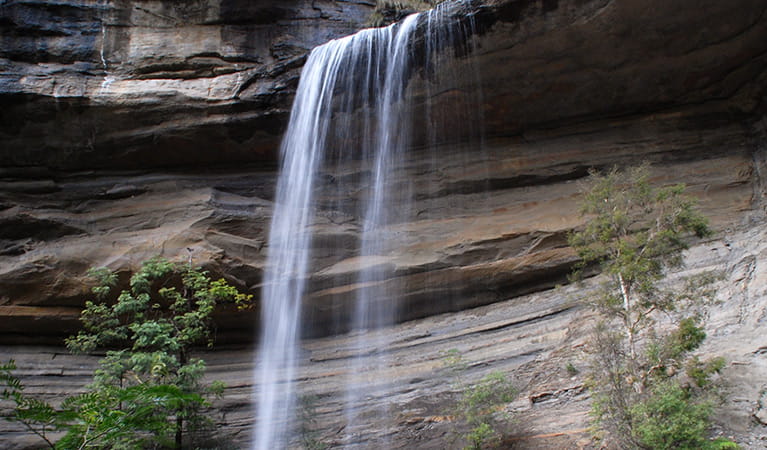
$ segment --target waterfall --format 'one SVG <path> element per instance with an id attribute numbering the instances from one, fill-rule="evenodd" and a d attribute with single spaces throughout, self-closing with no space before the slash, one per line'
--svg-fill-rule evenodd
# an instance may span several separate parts
<path id="1" fill-rule="evenodd" d="M 374 37 L 373 44 L 378 43 L 384 47 L 376 54 L 385 61 L 384 70 L 379 79 L 374 79 L 374 96 L 377 100 L 373 119 L 375 133 L 370 142 L 372 153 L 372 168 L 362 225 L 360 256 L 361 261 L 379 259 L 388 252 L 392 240 L 387 238 L 384 226 L 389 222 L 391 213 L 406 215 L 405 210 L 392 211 L 392 207 L 407 208 L 409 204 L 407 189 L 394 190 L 389 188 L 392 169 L 401 164 L 399 160 L 410 141 L 408 110 L 408 103 L 404 97 L 410 59 L 410 40 L 418 19 L 418 15 L 411 15 L 402 21 L 395 36 L 392 27 L 361 35 L 367 38 Z M 390 324 L 395 320 L 397 303 L 385 301 L 397 296 L 382 282 L 390 275 L 387 264 L 372 264 L 359 271 L 358 284 L 372 286 L 358 291 L 351 327 L 358 330 L 375 330 Z M 361 358 L 353 358 L 344 401 L 347 424 L 359 423 L 355 407 L 368 384 L 366 375 L 383 369 L 387 366 L 386 355 L 381 352 L 374 360 L 373 366 L 364 366 Z M 356 338 L 358 349 L 380 349 L 385 347 L 385 341 L 380 334 L 359 333 Z M 378 415 L 385 415 L 387 405 L 381 402 Z"/>
<path id="2" fill-rule="evenodd" d="M 267 267 L 262 297 L 262 328 L 256 384 L 261 388 L 258 403 L 255 449 L 264 450 L 285 447 L 289 436 L 289 419 L 295 403 L 293 380 L 299 336 L 301 301 L 304 294 L 312 239 L 309 227 L 312 217 L 313 192 L 318 165 L 325 151 L 325 141 L 331 124 L 333 93 L 348 39 L 331 42 L 312 51 L 304 68 L 281 151 L 282 164 L 277 189 L 276 201 L 270 230 Z"/>
<path id="3" fill-rule="evenodd" d="M 428 147 L 440 139 L 434 129 L 448 126 L 443 113 L 437 118 L 429 112 L 432 97 L 452 83 L 457 83 L 456 75 L 442 75 L 441 58 L 451 59 L 457 45 L 467 51 L 466 43 L 473 31 L 461 24 L 451 25 L 446 18 L 447 3 L 436 10 L 411 16 L 389 27 L 364 30 L 313 49 L 304 67 L 281 150 L 281 165 L 268 244 L 268 256 L 262 295 L 262 324 L 255 382 L 257 389 L 257 420 L 253 447 L 259 450 L 289 447 L 297 400 L 295 381 L 300 354 L 299 346 L 302 305 L 312 274 L 318 270 L 312 250 L 329 245 L 316 237 L 325 223 L 354 222 L 358 238 L 352 249 L 330 248 L 328 266 L 341 260 L 354 265 L 357 289 L 347 315 L 330 326 L 341 331 L 350 330 L 354 337 L 352 353 L 375 353 L 374 364 L 363 365 L 360 358 L 352 358 L 343 401 L 346 420 L 349 425 L 360 422 L 357 406 L 369 383 L 369 378 L 387 367 L 385 334 L 374 332 L 397 321 L 399 285 L 385 282 L 393 276 L 404 233 L 391 226 L 412 216 L 411 206 L 416 192 L 414 183 L 399 173 L 406 164 L 406 152 L 416 144 L 415 134 L 421 136 L 419 145 Z M 414 117 L 415 104 L 412 79 L 421 79 L 420 107 L 428 109 L 424 116 Z M 435 128 L 415 132 L 414 122 Z M 382 401 L 377 415 L 386 416 L 388 406 Z"/>

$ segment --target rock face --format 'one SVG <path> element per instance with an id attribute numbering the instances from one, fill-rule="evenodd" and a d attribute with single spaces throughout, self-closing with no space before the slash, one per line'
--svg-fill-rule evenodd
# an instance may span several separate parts
<path id="1" fill-rule="evenodd" d="M 460 99 L 482 112 L 486 133 L 481 152 L 471 153 L 460 123 L 451 124 L 435 149 L 414 148 L 397 172 L 402 179 L 416 179 L 425 193 L 392 229 L 407 257 L 387 255 L 375 261 L 359 261 L 351 251 L 362 224 L 323 213 L 315 225 L 315 256 L 306 313 L 306 359 L 300 377 L 300 391 L 320 397 L 317 415 L 323 442 L 354 447 L 428 448 L 449 446 L 452 425 L 446 411 L 457 382 L 470 382 L 493 370 L 507 370 L 522 389 L 521 401 L 509 406 L 524 412 L 508 444 L 532 448 L 572 448 L 586 441 L 588 398 L 580 378 L 566 373 L 566 363 L 583 366 L 582 345 L 592 313 L 579 304 L 591 288 L 549 289 L 564 282 L 574 255 L 566 244 L 566 233 L 583 222 L 577 213 L 578 182 L 589 169 L 651 161 L 656 184 L 685 182 L 721 234 L 691 249 L 687 270 L 719 269 L 726 274 L 720 288 L 723 303 L 712 310 L 705 354 L 727 356 L 732 395 L 720 424 L 748 448 L 758 448 L 766 429 L 749 417 L 764 417 L 761 380 L 767 379 L 759 326 L 767 308 L 764 266 L 765 173 L 767 156 L 767 5 L 763 1 L 559 0 L 491 0 L 465 3 L 456 19 L 473 18 L 477 52 L 459 62 L 458 73 L 479 66 L 480 96 L 467 84 L 431 96 L 421 88 L 429 70 L 413 70 L 412 87 L 416 101 L 439 106 Z M 372 1 L 133 1 L 25 0 L 0 3 L 0 289 L 0 359 L 15 356 L 32 392 L 52 396 L 85 383 L 96 359 L 66 356 L 57 344 L 77 327 L 76 317 L 88 291 L 83 275 L 89 266 L 107 266 L 125 273 L 154 254 L 196 262 L 252 292 L 259 292 L 276 178 L 276 154 L 306 51 L 316 45 L 359 28 L 372 8 Z M 376 380 L 362 409 L 389 399 L 392 420 L 346 429 L 340 403 L 349 357 L 363 352 L 345 332 L 350 303 L 362 286 L 353 283 L 359 265 L 383 263 L 393 266 L 398 294 L 404 301 L 399 324 L 386 332 L 394 368 Z M 249 441 L 252 351 L 245 347 L 254 335 L 258 311 L 250 315 L 222 313 L 218 319 L 220 342 L 232 345 L 208 356 L 213 376 L 230 384 L 222 424 L 223 436 L 240 446 Z M 463 354 L 469 366 L 461 381 L 449 377 L 442 355 L 454 347 Z M 35 446 L 30 435 L 5 422 L 0 429 L 9 448 Z M 437 159 L 437 169 L 424 171 L 425 162 Z"/>
<path id="2" fill-rule="evenodd" d="M 389 418 L 351 426 L 345 423 L 342 401 L 351 358 L 371 352 L 358 347 L 354 336 L 346 335 L 307 340 L 301 345 L 306 357 L 298 378 L 301 395 L 316 399 L 312 427 L 320 431 L 313 437 L 333 448 L 463 448 L 456 436 L 464 431 L 450 419 L 459 390 L 488 373 L 499 370 L 507 373 L 520 390 L 519 399 L 505 407 L 514 419 L 507 424 L 505 448 L 548 449 L 571 448 L 591 448 L 588 429 L 588 396 L 581 373 L 568 372 L 568 364 L 580 372 L 587 367 L 584 343 L 594 316 L 581 302 L 594 292 L 598 279 L 581 286 L 576 285 L 510 298 L 485 306 L 408 322 L 383 331 L 392 368 L 375 377 L 359 407 L 371 413 L 386 404 Z M 767 433 L 765 427 L 751 417 L 763 418 L 765 379 L 763 319 L 767 311 L 765 256 L 766 231 L 763 226 L 744 228 L 696 245 L 687 254 L 688 267 L 671 279 L 705 270 L 721 270 L 726 276 L 719 286 L 722 303 L 711 309 L 707 330 L 709 335 L 702 353 L 708 356 L 723 356 L 729 361 L 723 375 L 728 379 L 727 400 L 716 419 L 719 429 L 748 449 L 763 448 Z M 224 347 L 203 355 L 209 366 L 208 377 L 227 382 L 227 392 L 217 405 L 222 414 L 216 417 L 219 433 L 216 442 L 219 446 L 248 447 L 253 419 L 249 400 L 257 387 L 252 384 L 252 348 Z M 63 394 L 72 394 L 89 380 L 98 358 L 68 355 L 61 347 L 0 346 L 0 356 L 15 358 L 28 391 L 54 403 Z M 2 421 L 0 427 L 5 448 L 40 448 L 38 439 L 13 423 Z M 445 355 L 457 350 L 466 368 L 459 372 L 452 370 Z"/>
<path id="3" fill-rule="evenodd" d="M 354 32 L 366 19 L 373 2 L 341 0 L 316 1 L 294 0 L 285 2 L 224 0 L 186 1 L 69 1 L 57 2 L 26 0 L 3 2 L 0 20 L 2 35 L 0 94 L 4 107 L 2 112 L 0 164 L 3 168 L 45 167 L 51 169 L 174 167 L 218 163 L 240 163 L 273 160 L 306 53 L 317 44 Z"/>
<path id="4" fill-rule="evenodd" d="M 495 23 L 482 40 L 481 58 L 486 68 L 494 68 L 486 89 L 493 95 L 487 96 L 489 129 L 498 134 L 526 133 L 532 128 L 556 128 L 559 122 L 585 121 L 596 116 L 623 116 L 677 108 L 683 105 L 710 105 L 720 102 L 729 104 L 724 109 L 730 114 L 751 114 L 762 101 L 765 82 L 763 38 L 765 34 L 765 4 L 757 1 L 746 1 L 725 5 L 714 0 L 694 3 L 676 2 L 615 1 L 605 0 L 578 2 L 553 0 L 500 2 L 496 7 L 499 22 Z"/>

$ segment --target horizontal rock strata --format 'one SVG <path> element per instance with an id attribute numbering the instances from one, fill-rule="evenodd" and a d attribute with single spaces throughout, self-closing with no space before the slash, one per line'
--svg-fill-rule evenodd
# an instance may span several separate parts
<path id="1" fill-rule="evenodd" d="M 588 364 L 584 344 L 594 314 L 581 303 L 593 293 L 599 278 L 584 283 L 499 301 L 495 304 L 408 322 L 380 331 L 381 349 L 358 348 L 357 333 L 307 340 L 302 343 L 302 366 L 296 377 L 301 395 L 312 400 L 314 438 L 332 447 L 361 448 L 463 448 L 456 436 L 464 431 L 452 416 L 460 390 L 493 371 L 504 371 L 521 392 L 515 401 L 504 407 L 512 418 L 503 429 L 506 445 L 535 449 L 568 448 L 589 448 L 588 415 L 589 401 L 582 374 Z M 752 419 L 752 414 L 763 414 L 759 401 L 767 374 L 763 361 L 762 320 L 767 312 L 767 296 L 765 290 L 765 228 L 740 230 L 697 244 L 686 254 L 687 268 L 671 279 L 710 270 L 722 271 L 724 278 L 718 285 L 721 303 L 710 310 L 706 330 L 709 337 L 700 352 L 707 356 L 723 356 L 728 361 L 723 375 L 728 379 L 727 400 L 715 419 L 716 426 L 747 448 L 759 448 L 767 435 L 763 426 Z M 218 433 L 211 442 L 243 448 L 250 444 L 252 420 L 250 399 L 258 389 L 251 380 L 253 349 L 225 346 L 204 355 L 209 367 L 208 378 L 227 382 L 226 396 L 215 403 L 222 413 L 215 417 Z M 98 357 L 71 356 L 61 347 L 0 346 L 0 358 L 15 358 L 28 392 L 54 402 L 64 394 L 75 394 L 89 379 Z M 361 356 L 366 379 L 365 394 L 353 407 L 364 416 L 388 411 L 388 418 L 352 426 L 346 423 L 342 406 L 347 381 L 361 374 L 351 374 L 351 358 Z M 0 427 L 5 449 L 39 448 L 39 441 L 16 424 L 0 421 Z M 384 372 L 373 371 L 382 350 L 390 368 Z M 450 356 L 461 355 L 461 370 L 450 364 Z M 566 369 L 570 364 L 578 373 Z"/>
<path id="2" fill-rule="evenodd" d="M 25 0 L 5 2 L 0 10 L 0 100 L 4 106 L 0 114 L 0 166 L 6 170 L 35 166 L 60 169 L 105 168 L 117 169 L 246 162 L 274 160 L 306 53 L 318 44 L 355 32 L 367 18 L 374 2 L 363 0 L 294 1 L 288 2 L 221 0 L 186 2 L 163 1 Z"/>
<path id="3" fill-rule="evenodd" d="M 456 18 L 473 24 L 475 59 L 461 58 L 452 71 L 471 74 L 448 92 L 429 91 L 429 67 L 413 70 L 409 92 L 416 103 L 414 130 L 426 130 L 424 106 L 465 105 L 484 125 L 482 145 L 469 140 L 461 115 L 447 116 L 440 132 L 416 135 L 419 144 L 434 140 L 438 145 L 410 149 L 391 180 L 394 187 L 412 185 L 416 201 L 380 232 L 394 244 L 389 252 L 363 259 L 356 254 L 362 225 L 354 212 L 371 175 L 353 163 L 324 170 L 323 183 L 361 180 L 358 188 L 319 200 L 304 328 L 304 358 L 298 380 L 302 393 L 316 395 L 319 438 L 330 444 L 373 448 L 385 441 L 393 448 L 445 448 L 455 427 L 449 412 L 459 386 L 496 369 L 509 372 L 522 393 L 520 399 L 507 407 L 526 419 L 510 426 L 508 444 L 534 448 L 572 448 L 586 443 L 588 399 L 579 376 L 566 373 L 567 363 L 583 368 L 582 345 L 592 313 L 580 304 L 591 288 L 563 285 L 574 258 L 565 241 L 568 232 L 584 223 L 578 212 L 578 187 L 590 169 L 651 162 L 656 185 L 685 182 L 718 233 L 713 240 L 698 243 L 687 256 L 689 272 L 712 268 L 725 272 L 720 287 L 722 304 L 712 309 L 704 355 L 725 355 L 732 394 L 717 422 L 748 448 L 758 448 L 764 435 L 760 380 L 765 379 L 760 324 L 765 312 L 764 227 L 767 138 L 767 20 L 763 1 L 529 0 L 466 2 Z M 276 154 L 306 53 L 315 45 L 356 30 L 366 21 L 373 2 L 358 0 L 274 2 L 223 0 L 187 2 L 150 1 L 18 0 L 0 6 L 0 360 L 16 357 L 29 391 L 53 400 L 86 384 L 96 357 L 70 357 L 60 346 L 62 338 L 76 330 L 78 311 L 88 296 L 87 268 L 104 265 L 119 272 L 122 280 L 146 258 L 157 255 L 192 262 L 258 296 L 261 289 L 277 174 Z M 357 406 L 366 415 L 383 403 L 392 413 L 387 421 L 347 429 L 340 404 L 351 356 L 372 352 L 358 347 L 348 323 L 353 298 L 366 288 L 386 293 L 378 301 L 403 298 L 397 325 L 382 332 L 391 369 L 378 377 L 370 373 L 372 386 Z M 211 377 L 228 381 L 220 439 L 245 446 L 252 422 L 252 345 L 259 310 L 244 313 L 222 309 L 216 317 L 220 350 L 207 355 Z M 34 448 L 33 437 L 12 423 L 0 422 L 0 434 L 8 448 Z M 358 283 L 358 267 L 377 265 L 391 269 L 391 277 L 372 284 Z M 453 348 L 465 357 L 469 369 L 457 376 L 445 368 L 445 352 Z M 481 94 L 469 88 L 479 80 Z"/>
<path id="4" fill-rule="evenodd" d="M 321 210 L 314 228 L 314 266 L 307 303 L 307 332 L 318 335 L 344 331 L 356 292 L 372 287 L 356 284 L 357 269 L 366 264 L 386 264 L 392 269 L 391 294 L 402 298 L 401 321 L 491 303 L 513 294 L 524 294 L 565 282 L 573 256 L 566 244 L 566 233 L 581 223 L 577 208 L 578 180 L 585 176 L 587 167 L 607 167 L 613 164 L 637 164 L 646 160 L 657 163 L 657 183 L 685 182 L 719 229 L 741 225 L 754 206 L 759 178 L 752 151 L 757 137 L 740 124 L 713 124 L 707 129 L 685 129 L 692 119 L 658 114 L 651 117 L 625 119 L 582 126 L 530 142 L 514 139 L 488 141 L 484 155 L 467 162 L 462 152 L 441 152 L 442 169 L 417 177 L 430 188 L 428 197 L 415 202 L 409 216 L 383 230 L 397 239 L 390 253 L 363 262 L 354 254 L 361 224 L 336 209 Z M 3 265 L 0 271 L 0 315 L 15 319 L 0 332 L 3 341 L 54 341 L 75 330 L 77 313 L 88 293 L 87 268 L 104 265 L 125 273 L 156 254 L 202 264 L 216 276 L 223 275 L 247 291 L 259 293 L 266 254 L 266 235 L 272 208 L 274 172 L 254 170 L 245 172 L 85 173 L 47 179 L 42 193 L 27 181 L 7 182 L 0 219 L 6 230 L 2 241 Z M 221 325 L 233 339 L 251 340 L 257 310 L 249 317 L 227 314 Z M 38 337 L 23 337 L 30 323 L 50 323 Z M 421 155 L 407 162 L 401 173 L 408 178 L 420 167 Z"/>

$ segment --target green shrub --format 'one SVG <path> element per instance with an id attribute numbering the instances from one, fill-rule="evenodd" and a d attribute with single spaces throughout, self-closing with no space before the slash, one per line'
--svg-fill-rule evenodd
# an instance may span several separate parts
<path id="1" fill-rule="evenodd" d="M 100 362 L 86 393 L 66 398 L 59 409 L 25 395 L 22 384 L 11 372 L 16 367 L 12 361 L 0 367 L 0 382 L 5 386 L 1 396 L 16 403 L 12 419 L 21 423 L 45 440 L 49 446 L 62 449 L 103 448 L 181 447 L 185 433 L 206 427 L 211 423 L 203 411 L 210 406 L 207 397 L 222 395 L 223 382 L 202 383 L 206 362 L 192 355 L 192 347 L 200 345 L 212 346 L 212 314 L 217 304 L 224 302 L 233 303 L 244 309 L 252 302 L 252 296 L 243 294 L 224 280 L 211 280 L 206 272 L 158 258 L 145 262 L 130 279 L 129 288 L 118 293 L 114 291 L 118 278 L 117 274 L 106 269 L 96 269 L 89 271 L 97 285 L 91 289 L 96 298 L 87 301 L 81 316 L 83 330 L 65 341 L 71 352 L 84 353 L 106 348 L 106 355 Z M 65 431 L 66 435 L 55 444 L 49 438 L 49 431 Z"/>
<path id="2" fill-rule="evenodd" d="M 709 418 L 714 410 L 714 402 L 706 400 L 702 400 L 693 393 L 693 388 L 684 388 L 675 380 L 667 380 L 658 384 L 645 399 L 631 407 L 631 418 L 634 423 L 634 431 L 638 442 L 642 448 L 661 450 L 670 449 L 690 450 L 739 449 L 738 444 L 723 438 L 712 440 L 707 437 L 710 422 Z"/>
<path id="3" fill-rule="evenodd" d="M 482 422 L 470 430 L 470 431 L 466 436 L 466 440 L 469 444 L 463 449 L 477 450 L 481 449 L 483 445 L 494 437 L 496 433 L 488 423 Z"/>
<path id="4" fill-rule="evenodd" d="M 684 195 L 684 185 L 655 188 L 650 185 L 649 165 L 622 171 L 615 168 L 604 174 L 592 173 L 581 211 L 588 218 L 583 228 L 571 234 L 569 241 L 581 258 L 575 274 L 589 266 L 599 265 L 605 277 L 601 294 L 591 299 L 591 305 L 602 315 L 590 342 L 592 361 L 587 383 L 592 396 L 592 415 L 601 435 L 622 449 L 703 448 L 713 444 L 707 437 L 716 391 L 712 376 L 725 366 L 721 358 L 703 362 L 689 355 L 704 342 L 706 335 L 694 308 L 712 300 L 715 292 L 711 286 L 716 279 L 711 273 L 688 278 L 683 289 L 666 289 L 662 283 L 667 269 L 682 266 L 682 251 L 688 248 L 689 236 L 705 237 L 711 234 L 706 219 L 696 210 L 695 201 Z M 671 332 L 656 323 L 656 316 L 661 312 L 675 324 Z M 685 371 L 694 385 L 682 388 L 680 376 Z"/>
<path id="5" fill-rule="evenodd" d="M 707 401 L 697 401 L 689 391 L 681 387 L 677 381 L 668 380 L 654 386 L 651 393 L 645 398 L 630 407 L 630 414 L 636 440 L 642 447 L 660 450 L 671 449 L 702 449 L 709 441 L 706 435 L 709 424 L 709 418 L 713 410 L 713 405 Z"/>
<path id="6" fill-rule="evenodd" d="M 494 416 L 499 408 L 513 400 L 516 395 L 517 391 L 502 372 L 492 372 L 484 377 L 477 383 L 464 389 L 458 402 L 456 415 L 459 419 L 470 427 L 470 432 L 463 437 L 468 443 L 467 449 L 479 449 L 484 444 L 497 437 L 497 433 L 493 426 L 496 420 Z"/>
<path id="7" fill-rule="evenodd" d="M 707 443 L 703 450 L 737 450 L 741 448 L 738 444 L 728 439 L 724 438 L 717 438 Z"/>

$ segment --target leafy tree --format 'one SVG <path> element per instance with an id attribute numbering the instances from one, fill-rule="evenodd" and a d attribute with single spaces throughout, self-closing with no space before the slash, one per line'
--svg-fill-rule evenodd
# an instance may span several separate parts
<path id="1" fill-rule="evenodd" d="M 157 448 L 180 447 L 179 443 L 174 441 L 172 433 L 172 423 L 168 422 L 168 417 L 189 409 L 209 405 L 204 397 L 197 393 L 185 392 L 176 385 L 168 384 L 155 385 L 147 383 L 118 388 L 107 386 L 92 390 L 84 394 L 67 398 L 62 405 L 62 410 L 75 417 L 66 427 L 67 433 L 55 446 L 60 449 L 101 448 Z"/>
<path id="2" fill-rule="evenodd" d="M 212 281 L 206 272 L 159 258 L 154 258 L 145 262 L 130 279 L 129 288 L 113 295 L 119 275 L 106 269 L 94 269 L 89 272 L 98 282 L 92 289 L 96 299 L 87 302 L 81 316 L 84 329 L 65 341 L 71 352 L 86 353 L 102 348 L 107 350 L 86 393 L 66 398 L 58 409 L 23 395 L 23 385 L 10 373 L 15 367 L 12 362 L 0 367 L 0 380 L 6 387 L 2 396 L 16 402 L 15 419 L 23 423 L 53 446 L 46 433 L 50 430 L 67 431 L 66 436 L 56 443 L 54 447 L 63 449 L 92 447 L 104 448 L 181 447 L 185 431 L 198 429 L 209 422 L 202 411 L 209 406 L 206 397 L 223 393 L 223 382 L 202 383 L 206 363 L 202 359 L 193 357 L 192 347 L 204 344 L 212 345 L 212 313 L 219 302 L 233 302 L 242 308 L 249 307 L 253 296 L 241 293 L 223 279 Z"/>
<path id="3" fill-rule="evenodd" d="M 706 219 L 696 211 L 694 201 L 684 195 L 685 185 L 678 185 L 657 189 L 650 187 L 648 165 L 622 172 L 614 168 L 605 175 L 591 173 L 592 187 L 586 192 L 581 210 L 589 219 L 584 229 L 570 236 L 570 243 L 576 250 L 581 259 L 581 267 L 598 262 L 611 283 L 596 304 L 606 315 L 620 319 L 625 334 L 630 360 L 637 357 L 637 335 L 653 324 L 652 313 L 656 311 L 673 311 L 677 306 L 674 295 L 659 290 L 658 283 L 663 277 L 667 268 L 680 266 L 682 262 L 681 252 L 689 247 L 684 238 L 691 234 L 701 237 L 708 236 L 710 232 Z"/>
<path id="4" fill-rule="evenodd" d="M 480 449 L 486 444 L 498 438 L 498 432 L 493 426 L 497 425 L 495 415 L 501 406 L 512 401 L 516 397 L 517 391 L 505 374 L 499 371 L 495 371 L 488 374 L 473 385 L 467 385 L 461 382 L 456 383 L 461 392 L 454 410 L 456 420 L 470 427 L 468 433 L 461 436 L 467 443 L 464 449 Z M 469 366 L 457 349 L 452 349 L 443 353 L 445 368 L 453 375 L 459 375 Z"/>
<path id="5" fill-rule="evenodd" d="M 613 169 L 604 174 L 592 173 L 590 187 L 585 193 L 581 212 L 589 218 L 583 229 L 570 235 L 570 243 L 582 258 L 575 275 L 580 276 L 584 268 L 597 264 L 607 277 L 600 293 L 592 302 L 604 319 L 594 329 L 592 370 L 589 374 L 593 406 L 592 413 L 598 426 L 621 448 L 703 448 L 711 414 L 714 388 L 710 378 L 722 369 L 724 363 L 719 359 L 702 363 L 689 354 L 699 347 L 705 338 L 700 315 L 694 313 L 693 306 L 713 297 L 712 283 L 715 279 L 710 273 L 688 278 L 683 289 L 663 288 L 661 284 L 667 270 L 682 265 L 682 251 L 688 248 L 687 238 L 708 236 L 710 232 L 706 219 L 696 210 L 694 201 L 684 195 L 684 185 L 656 188 L 650 186 L 648 165 L 625 171 Z M 674 319 L 671 331 L 657 325 L 656 318 L 660 312 Z"/>
<path id="6" fill-rule="evenodd" d="M 512 401 L 516 395 L 517 391 L 508 380 L 504 373 L 496 371 L 485 376 L 475 385 L 467 387 L 462 394 L 457 407 L 458 417 L 472 428 L 465 437 L 468 444 L 464 449 L 481 449 L 484 444 L 497 436 L 497 432 L 493 427 L 495 421 L 493 416 L 497 411 L 498 407 Z"/>
<path id="7" fill-rule="evenodd" d="M 117 274 L 103 268 L 90 271 L 99 283 L 93 290 L 97 301 L 87 301 L 81 317 L 85 329 L 65 342 L 72 352 L 90 352 L 100 347 L 109 349 L 94 377 L 93 400 L 85 399 L 77 403 L 80 412 L 97 405 L 96 411 L 111 403 L 119 411 L 134 409 L 129 415 L 136 417 L 136 411 L 142 411 L 147 430 L 163 441 L 168 440 L 167 433 L 172 430 L 174 443 L 177 448 L 181 447 L 185 425 L 193 428 L 202 424 L 205 418 L 199 413 L 206 404 L 204 395 L 221 394 L 223 387 L 222 383 L 202 384 L 201 379 L 205 370 L 205 361 L 190 355 L 193 346 L 203 344 L 212 345 L 211 328 L 211 315 L 218 302 L 227 301 L 244 305 L 251 301 L 252 296 L 240 293 L 223 279 L 212 281 L 205 272 L 160 258 L 155 258 L 145 262 L 130 280 L 130 288 L 122 291 L 112 305 L 105 302 L 117 282 Z M 174 417 L 174 424 L 168 424 L 168 415 Z M 84 437 L 76 428 L 69 432 Z M 162 393 L 160 403 L 155 400 L 157 393 Z M 129 429 L 140 425 L 134 422 Z"/>

